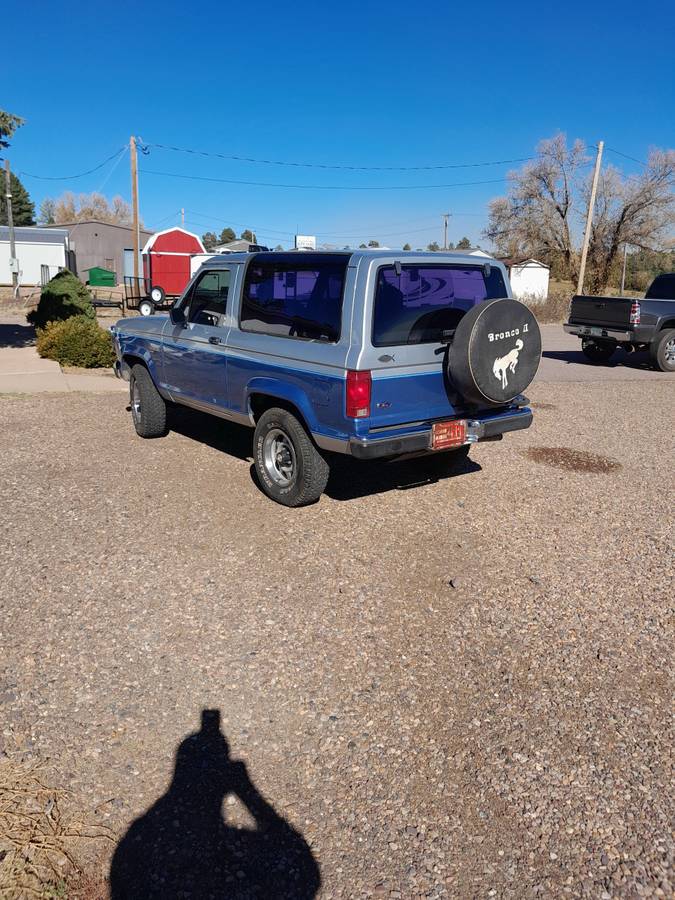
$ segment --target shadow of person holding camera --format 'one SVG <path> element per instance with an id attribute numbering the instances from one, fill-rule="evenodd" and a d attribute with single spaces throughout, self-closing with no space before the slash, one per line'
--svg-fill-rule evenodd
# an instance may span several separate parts
<path id="1" fill-rule="evenodd" d="M 166 793 L 145 813 L 132 824 L 116 848 L 110 868 L 111 900 L 140 900 L 186 898 L 197 900 L 229 898 L 253 898 L 307 900 L 314 897 L 321 883 L 319 867 L 303 837 L 263 798 L 251 781 L 244 763 L 230 758 L 228 744 L 220 728 L 219 710 L 202 710 L 201 729 L 183 740 L 177 749 L 174 776 Z M 238 798 L 255 822 L 255 829 L 240 828 L 227 824 L 223 817 L 223 802 L 230 794 Z"/>

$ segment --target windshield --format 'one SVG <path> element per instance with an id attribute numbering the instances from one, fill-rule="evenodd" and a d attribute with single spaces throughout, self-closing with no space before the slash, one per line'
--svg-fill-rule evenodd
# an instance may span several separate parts
<path id="1" fill-rule="evenodd" d="M 476 304 L 486 300 L 508 297 L 501 270 L 496 266 L 408 265 L 397 266 L 384 266 L 379 270 L 375 298 L 373 329 L 373 346 L 380 346 L 440 342 L 445 332 L 455 329 L 462 316 Z"/>

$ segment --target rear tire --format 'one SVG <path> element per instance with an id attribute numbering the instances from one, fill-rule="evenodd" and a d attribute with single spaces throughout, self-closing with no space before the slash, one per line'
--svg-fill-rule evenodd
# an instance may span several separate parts
<path id="1" fill-rule="evenodd" d="M 671 372 L 675 371 L 675 329 L 666 329 L 659 333 L 652 343 L 650 349 L 650 354 L 654 367 L 658 370 L 665 372 Z"/>
<path id="2" fill-rule="evenodd" d="M 132 368 L 130 378 L 130 399 L 133 423 L 137 434 L 144 438 L 152 438 L 164 436 L 167 432 L 167 407 L 166 403 L 157 390 L 150 374 L 142 364 L 135 364 Z"/>
<path id="3" fill-rule="evenodd" d="M 254 438 L 254 463 L 260 486 L 270 498 L 283 505 L 290 507 L 297 507 L 315 502 L 324 491 L 329 475 L 329 466 L 315 446 L 303 425 L 293 414 L 283 408 L 272 408 L 262 414 L 256 426 Z"/>
<path id="4" fill-rule="evenodd" d="M 582 340 L 582 352 L 588 360 L 595 364 L 607 364 L 616 350 L 616 344 L 598 342 L 587 340 Z"/>

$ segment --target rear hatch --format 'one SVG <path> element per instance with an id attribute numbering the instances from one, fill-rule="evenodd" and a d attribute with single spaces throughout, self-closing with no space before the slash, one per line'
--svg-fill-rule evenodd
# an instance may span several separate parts
<path id="1" fill-rule="evenodd" d="M 455 417 L 465 411 L 465 402 L 453 389 L 446 375 L 447 344 L 464 313 L 484 300 L 509 296 L 500 266 L 482 263 L 474 265 L 425 262 L 417 264 L 385 264 L 377 270 L 372 310 L 369 357 L 372 380 L 370 431 L 380 432 L 399 426 Z"/>
<path id="2" fill-rule="evenodd" d="M 634 301 L 630 298 L 620 297 L 597 297 L 578 295 L 572 299 L 569 322 L 573 324 L 579 324 L 609 327 L 619 327 L 627 330 L 630 326 L 630 320 L 631 306 Z"/>

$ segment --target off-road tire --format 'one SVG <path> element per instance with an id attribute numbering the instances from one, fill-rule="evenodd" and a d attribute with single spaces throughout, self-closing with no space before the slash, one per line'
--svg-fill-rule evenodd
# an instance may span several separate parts
<path id="1" fill-rule="evenodd" d="M 167 432 L 167 404 L 157 390 L 149 372 L 142 364 L 134 364 L 131 370 L 130 381 L 130 399 L 133 424 L 138 435 L 145 438 L 152 438 L 164 436 Z"/>
<path id="2" fill-rule="evenodd" d="M 598 365 L 607 364 L 615 352 L 617 348 L 616 344 L 611 343 L 582 340 L 582 352 L 587 359 L 591 362 Z"/>
<path id="3" fill-rule="evenodd" d="M 665 329 L 657 335 L 650 347 L 650 354 L 653 365 L 658 370 L 665 372 L 671 372 L 675 371 L 675 329 Z"/>
<path id="4" fill-rule="evenodd" d="M 329 478 L 329 465 L 314 444 L 302 423 L 290 411 L 280 408 L 271 408 L 262 414 L 256 425 L 254 437 L 254 465 L 261 488 L 270 498 L 283 505 L 290 507 L 297 507 L 316 502 L 323 492 Z M 293 476 L 287 485 L 278 484 L 270 475 L 265 460 L 266 439 L 273 433 L 282 433 L 291 444 L 294 454 Z"/>

